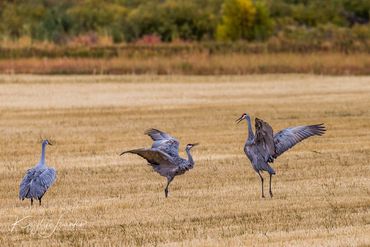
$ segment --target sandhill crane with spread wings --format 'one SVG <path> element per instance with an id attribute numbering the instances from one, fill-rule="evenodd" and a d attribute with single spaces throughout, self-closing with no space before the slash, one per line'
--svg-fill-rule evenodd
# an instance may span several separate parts
<path id="1" fill-rule="evenodd" d="M 145 132 L 145 134 L 150 136 L 153 141 L 154 141 L 151 148 L 144 148 L 125 151 L 120 154 L 121 155 L 128 153 L 136 154 L 147 160 L 149 165 L 158 173 L 162 176 L 167 177 L 167 184 L 164 191 L 167 198 L 168 194 L 168 189 L 169 185 L 173 180 L 175 176 L 181 175 L 190 169 L 194 168 L 194 161 L 190 152 L 191 148 L 199 144 L 196 143 L 192 144 L 187 144 L 185 150 L 187 154 L 188 158 L 187 160 L 180 157 L 178 151 L 179 153 L 179 141 L 168 134 L 162 131 L 155 129 L 150 129 Z"/>
<path id="2" fill-rule="evenodd" d="M 21 182 L 19 192 L 19 199 L 23 200 L 28 197 L 31 201 L 31 207 L 33 204 L 33 199 L 39 200 L 39 205 L 41 205 L 41 200 L 45 193 L 56 180 L 56 169 L 52 168 L 46 166 L 45 157 L 45 151 L 47 145 L 52 145 L 50 141 L 46 140 L 43 140 L 42 145 L 41 159 L 37 165 L 27 171 L 26 174 Z"/>
<path id="3" fill-rule="evenodd" d="M 260 172 L 262 171 L 266 171 L 270 174 L 269 191 L 271 197 L 273 196 L 271 186 L 272 175 L 275 175 L 275 170 L 268 164 L 273 162 L 280 155 L 298 143 L 309 137 L 316 135 L 321 136 L 326 130 L 324 125 L 320 124 L 303 126 L 299 126 L 287 128 L 280 131 L 274 135 L 273 130 L 269 124 L 258 118 L 255 119 L 255 134 L 253 133 L 250 116 L 244 112 L 241 117 L 235 121 L 238 123 L 245 119 L 246 119 L 248 127 L 248 136 L 244 147 L 244 151 L 251 163 L 254 169 L 258 174 L 261 180 L 262 193 L 262 197 L 264 197 L 263 181 L 264 180 Z"/>

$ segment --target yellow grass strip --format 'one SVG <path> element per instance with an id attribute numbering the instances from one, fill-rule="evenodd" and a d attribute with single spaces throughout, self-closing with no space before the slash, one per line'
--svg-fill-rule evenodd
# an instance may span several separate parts
<path id="1" fill-rule="evenodd" d="M 0 73 L 11 74 L 25 73 L 38 74 L 136 74 L 195 75 L 238 75 L 253 74 L 276 73 L 304 73 L 338 75 L 366 75 L 370 74 L 370 56 L 365 53 L 346 54 L 342 53 L 320 53 L 304 54 L 286 53 L 240 54 L 210 55 L 206 53 L 191 53 L 189 54 L 165 57 L 124 57 L 105 59 L 81 58 L 28 58 L 0 60 Z"/>

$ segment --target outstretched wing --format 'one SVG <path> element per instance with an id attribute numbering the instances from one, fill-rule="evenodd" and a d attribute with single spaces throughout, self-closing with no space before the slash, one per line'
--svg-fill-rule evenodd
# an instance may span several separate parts
<path id="1" fill-rule="evenodd" d="M 322 124 L 316 124 L 318 125 L 300 126 L 283 129 L 276 134 L 274 136 L 274 142 L 276 150 L 276 154 L 274 157 L 274 159 L 295 145 L 305 139 L 312 136 L 316 135 L 320 136 L 323 135 L 326 130 L 324 125 Z"/>
<path id="2" fill-rule="evenodd" d="M 168 154 L 173 157 L 174 157 L 178 156 L 179 148 L 179 141 L 173 137 L 166 133 L 157 129 L 153 129 L 146 130 L 145 134 L 149 135 L 154 142 L 151 148 L 155 148 L 160 150 Z"/>
<path id="3" fill-rule="evenodd" d="M 50 187 L 55 181 L 56 177 L 56 171 L 54 168 L 50 168 L 46 167 L 38 170 L 36 169 L 31 169 L 27 171 L 27 173 L 21 183 L 20 187 L 19 198 L 23 200 L 25 198 L 39 198 L 43 196 L 44 194 Z"/>
<path id="4" fill-rule="evenodd" d="M 266 163 L 267 162 L 272 162 L 273 158 L 276 154 L 275 146 L 274 142 L 273 131 L 272 127 L 266 122 L 260 119 L 256 118 L 255 121 L 256 134 L 255 143 L 259 152 L 263 157 Z"/>
<path id="5" fill-rule="evenodd" d="M 171 157 L 167 154 L 158 149 L 134 149 L 136 150 L 132 150 L 126 151 L 120 154 L 122 155 L 126 153 L 131 153 L 136 154 L 147 160 L 150 164 L 157 166 L 166 166 L 175 167 L 175 165 Z"/>

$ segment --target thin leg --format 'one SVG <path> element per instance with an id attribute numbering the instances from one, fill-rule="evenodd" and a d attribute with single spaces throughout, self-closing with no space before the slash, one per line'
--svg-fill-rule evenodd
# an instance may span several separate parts
<path id="1" fill-rule="evenodd" d="M 167 184 L 165 188 L 165 196 L 167 199 L 168 195 L 168 189 L 169 185 L 172 181 L 174 178 L 175 177 L 170 177 L 172 178 L 167 178 Z"/>
<path id="2" fill-rule="evenodd" d="M 33 198 L 31 198 L 31 207 L 33 204 Z"/>
<path id="3" fill-rule="evenodd" d="M 258 171 L 258 175 L 260 176 L 261 182 L 262 196 L 262 198 L 266 197 L 264 195 L 264 191 L 263 184 L 264 180 L 261 174 L 260 175 L 260 171 Z"/>
<path id="4" fill-rule="evenodd" d="M 41 206 L 41 196 L 39 199 L 39 206 Z"/>
<path id="5" fill-rule="evenodd" d="M 269 189 L 270 197 L 272 198 L 273 197 L 271 185 L 272 175 L 270 172 L 269 176 L 270 175 L 269 185 Z"/>

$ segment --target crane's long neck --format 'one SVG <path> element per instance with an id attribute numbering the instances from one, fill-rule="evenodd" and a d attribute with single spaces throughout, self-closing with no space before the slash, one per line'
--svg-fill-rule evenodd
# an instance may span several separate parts
<path id="1" fill-rule="evenodd" d="M 44 165 L 45 163 L 45 155 L 46 145 L 48 144 L 44 143 L 43 142 L 42 147 L 41 157 L 40 160 L 39 165 Z"/>
<path id="2" fill-rule="evenodd" d="M 188 157 L 188 161 L 191 167 L 194 166 L 194 161 L 190 152 L 190 149 L 186 149 L 186 152 Z"/>
<path id="3" fill-rule="evenodd" d="M 248 135 L 247 142 L 249 142 L 253 141 L 254 137 L 254 135 L 252 127 L 251 120 L 249 116 L 247 116 L 246 119 L 248 126 Z"/>

